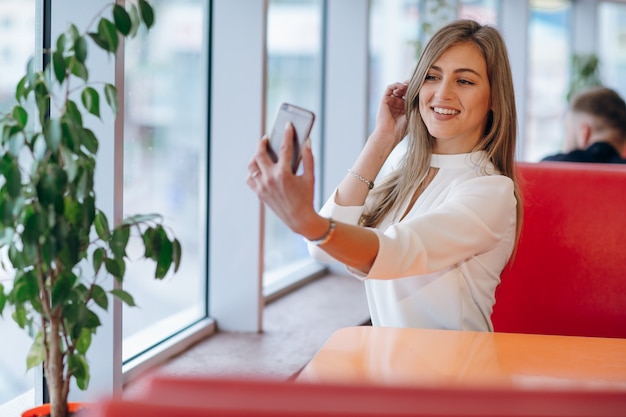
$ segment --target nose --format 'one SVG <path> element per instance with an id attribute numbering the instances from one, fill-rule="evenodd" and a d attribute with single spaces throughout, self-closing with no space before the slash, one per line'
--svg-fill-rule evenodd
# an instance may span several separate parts
<path id="1" fill-rule="evenodd" d="M 448 78 L 443 78 L 439 84 L 438 82 L 437 88 L 435 92 L 435 96 L 439 99 L 445 100 L 449 99 L 453 96 L 454 92 L 454 85 L 452 80 Z"/>

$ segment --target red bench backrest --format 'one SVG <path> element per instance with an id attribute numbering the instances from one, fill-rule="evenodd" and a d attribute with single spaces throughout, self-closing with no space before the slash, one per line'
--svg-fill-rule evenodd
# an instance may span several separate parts
<path id="1" fill-rule="evenodd" d="M 496 292 L 496 301 L 492 317 L 495 331 L 566 335 L 613 337 L 626 337 L 626 166 L 554 162 L 550 163 L 518 163 L 518 169 L 524 202 L 524 219 L 517 254 L 502 273 L 502 281 Z"/>

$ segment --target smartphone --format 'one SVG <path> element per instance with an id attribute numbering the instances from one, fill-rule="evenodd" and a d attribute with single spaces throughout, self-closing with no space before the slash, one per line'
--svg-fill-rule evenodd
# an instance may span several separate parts
<path id="1" fill-rule="evenodd" d="M 273 162 L 277 162 L 279 150 L 282 142 L 285 128 L 287 122 L 291 122 L 294 127 L 293 148 L 293 152 L 291 160 L 291 167 L 293 172 L 296 173 L 300 164 L 301 158 L 301 150 L 303 146 L 303 142 L 308 138 L 314 123 L 315 116 L 312 111 L 287 103 L 281 103 L 278 109 L 271 132 L 269 136 L 268 153 Z"/>

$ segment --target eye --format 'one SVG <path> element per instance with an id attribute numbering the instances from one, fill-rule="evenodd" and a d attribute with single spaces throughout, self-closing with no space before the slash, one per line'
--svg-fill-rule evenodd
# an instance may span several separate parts
<path id="1" fill-rule="evenodd" d="M 459 82 L 458 83 L 462 85 L 474 85 L 475 83 L 465 79 L 461 79 L 457 81 Z"/>
<path id="2" fill-rule="evenodd" d="M 437 77 L 435 75 L 431 74 L 427 74 L 425 78 L 425 81 L 433 81 L 437 79 Z"/>

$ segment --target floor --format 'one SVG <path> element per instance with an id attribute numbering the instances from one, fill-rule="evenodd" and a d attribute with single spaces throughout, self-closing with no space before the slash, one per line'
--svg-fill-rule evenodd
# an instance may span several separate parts
<path id="1" fill-rule="evenodd" d="M 179 375 L 236 376 L 274 378 L 287 380 L 295 376 L 315 354 L 333 332 L 342 327 L 361 325 L 368 322 L 369 316 L 363 283 L 349 275 L 331 274 L 320 278 L 286 295 L 266 306 L 263 319 L 264 329 L 262 333 L 241 333 L 220 331 L 195 345 L 183 353 L 136 379 L 125 387 L 124 394 L 131 397 L 135 394 L 140 394 L 147 380 L 154 374 Z"/>

